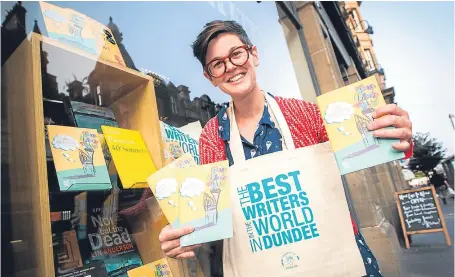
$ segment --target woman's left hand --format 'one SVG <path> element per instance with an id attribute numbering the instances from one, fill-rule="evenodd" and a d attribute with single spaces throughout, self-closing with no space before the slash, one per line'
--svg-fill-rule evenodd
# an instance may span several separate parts
<path id="1" fill-rule="evenodd" d="M 411 146 L 412 130 L 412 124 L 409 118 L 409 114 L 404 110 L 399 107 L 395 104 L 388 104 L 388 105 L 378 108 L 372 114 L 373 122 L 369 124 L 368 128 L 373 131 L 373 136 L 380 138 L 398 139 L 401 141 L 392 145 L 395 150 L 405 152 L 409 150 Z M 387 127 L 392 127 L 390 126 L 396 127 L 393 129 L 384 129 Z"/>

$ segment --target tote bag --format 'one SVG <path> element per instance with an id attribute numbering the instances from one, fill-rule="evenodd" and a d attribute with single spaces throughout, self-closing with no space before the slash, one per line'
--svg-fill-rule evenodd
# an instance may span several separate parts
<path id="1" fill-rule="evenodd" d="M 233 238 L 224 240 L 223 259 L 224 277 L 264 277 L 268 276 L 279 277 L 360 277 L 366 274 L 363 262 L 356 244 L 341 178 L 331 147 L 327 143 L 296 149 L 288 126 L 273 96 L 265 95 L 274 121 L 282 134 L 283 151 L 262 156 L 246 161 L 232 103 L 229 109 L 231 128 L 230 148 L 234 162 L 230 169 L 232 206 L 233 212 Z"/>

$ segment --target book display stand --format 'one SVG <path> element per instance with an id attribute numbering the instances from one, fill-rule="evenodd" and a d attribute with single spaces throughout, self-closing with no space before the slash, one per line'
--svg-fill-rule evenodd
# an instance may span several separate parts
<path id="1" fill-rule="evenodd" d="M 121 211 L 137 204 L 143 194 L 144 188 L 120 189 L 117 194 L 115 186 L 112 190 L 59 191 L 52 159 L 46 151 L 45 126 L 49 124 L 63 125 L 70 124 L 66 121 L 53 122 L 44 115 L 52 116 L 54 110 L 45 107 L 50 103 L 58 105 L 66 100 L 82 102 L 111 109 L 120 128 L 136 130 L 140 132 L 157 170 L 164 166 L 163 145 L 153 82 L 152 77 L 114 63 L 101 60 L 75 47 L 68 46 L 35 33 L 31 33 L 14 52 L 2 67 L 2 94 L 6 118 L 7 139 L 2 142 L 7 143 L 8 185 L 2 182 L 2 186 L 8 186 L 11 215 L 10 221 L 13 241 L 19 245 L 13 253 L 12 261 L 27 261 L 26 266 L 17 270 L 21 272 L 18 276 L 60 276 L 56 269 L 56 258 L 60 264 L 68 255 L 59 254 L 55 255 L 56 248 L 52 245 L 64 245 L 55 243 L 55 224 L 61 222 L 65 227 L 73 224 L 74 214 L 78 214 L 79 220 L 88 226 L 93 222 L 103 222 L 96 216 L 119 215 Z M 158 235 L 167 222 L 153 197 L 147 201 L 147 206 L 133 215 L 122 215 L 130 236 L 144 265 L 166 257 L 159 245 Z M 168 259 L 174 276 L 187 276 L 184 262 Z M 79 227 L 75 232 L 78 238 L 86 233 L 90 234 L 90 230 Z M 98 209 L 98 215 L 87 216 L 89 208 Z M 105 224 L 111 228 L 117 226 L 117 219 Z M 68 233 L 66 237 L 71 238 L 69 246 L 76 236 L 74 233 Z M 90 199 L 96 198 L 100 205 L 91 204 Z M 92 257 L 95 265 L 98 261 Z"/>

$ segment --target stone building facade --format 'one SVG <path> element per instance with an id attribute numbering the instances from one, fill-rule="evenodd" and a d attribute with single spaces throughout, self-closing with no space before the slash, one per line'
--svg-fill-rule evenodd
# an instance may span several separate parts
<path id="1" fill-rule="evenodd" d="M 387 103 L 393 103 L 394 89 L 386 87 L 384 71 L 377 61 L 370 34 L 366 33 L 368 27 L 363 24 L 359 9 L 360 2 L 311 1 L 291 2 L 287 1 L 283 4 L 277 4 L 280 16 L 280 22 L 282 26 L 297 76 L 302 96 L 306 100 L 315 102 L 317 96 L 374 75 L 377 79 Z M 401 267 L 402 259 L 401 255 L 402 251 L 400 243 L 403 237 L 394 196 L 394 192 L 409 188 L 403 176 L 398 162 L 392 162 L 342 176 L 350 209 L 361 231 L 378 260 L 384 276 L 406 276 Z M 360 26 L 351 25 L 358 21 Z"/>

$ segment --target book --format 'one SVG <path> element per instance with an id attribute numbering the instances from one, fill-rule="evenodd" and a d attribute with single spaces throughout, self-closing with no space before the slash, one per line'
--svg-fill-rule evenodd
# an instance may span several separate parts
<path id="1" fill-rule="evenodd" d="M 108 171 L 111 183 L 113 188 L 118 189 L 118 173 L 114 163 L 112 159 L 112 156 L 108 147 L 104 134 L 98 134 L 98 136 L 100 140 L 101 146 Z"/>
<path id="2" fill-rule="evenodd" d="M 227 161 L 217 162 L 218 163 L 181 168 L 164 168 L 148 178 L 148 182 L 153 193 L 168 220 L 173 228 L 177 228 L 185 226 L 193 226 L 196 230 L 192 233 L 181 237 L 180 242 L 181 246 L 186 246 L 201 243 L 219 240 L 232 237 L 233 233 L 232 226 L 232 213 L 230 197 L 229 174 L 229 167 Z"/>
<path id="3" fill-rule="evenodd" d="M 114 191 L 108 195 L 83 192 L 75 197 L 75 211 L 74 228 L 77 232 L 83 261 L 85 265 L 101 262 L 106 272 L 106 276 L 113 277 L 126 277 L 128 270 L 142 265 L 142 261 L 128 224 L 125 218 L 118 214 L 119 204 L 119 191 Z"/>
<path id="4" fill-rule="evenodd" d="M 62 126 L 52 125 L 48 125 L 48 135 L 55 166 L 59 186 L 61 191 L 100 190 L 111 189 L 111 184 L 98 135 L 96 130 Z"/>
<path id="5" fill-rule="evenodd" d="M 340 172 L 342 175 L 391 161 L 404 158 L 404 153 L 397 151 L 392 148 L 392 144 L 400 141 L 395 139 L 381 139 L 373 136 L 373 132 L 368 130 L 367 125 L 373 121 L 371 114 L 379 107 L 386 105 L 375 76 L 363 80 L 333 91 L 317 97 L 317 100 L 323 120 Z"/>
<path id="6" fill-rule="evenodd" d="M 167 263 L 167 258 L 162 258 L 164 259 L 161 259 L 134 269 L 128 271 L 128 277 L 158 277 L 156 276 L 163 277 L 172 277 L 174 276 L 171 271 L 171 268 L 168 262 Z"/>
<path id="7" fill-rule="evenodd" d="M 156 168 L 144 142 L 141 135 L 138 131 L 119 128 L 108 126 L 101 126 L 108 147 L 121 181 L 122 185 L 124 189 L 137 188 L 143 188 L 147 187 L 147 177 L 156 172 Z"/>
<path id="8" fill-rule="evenodd" d="M 118 127 L 113 111 L 107 108 L 75 101 L 70 101 L 71 109 L 69 109 L 71 117 L 72 117 L 76 126 L 82 128 L 97 129 L 98 133 L 102 133 L 101 125 Z"/>

